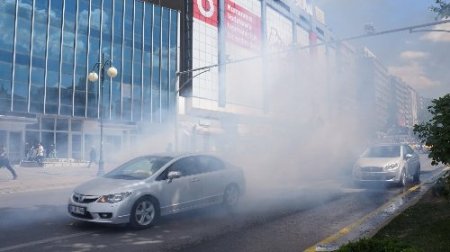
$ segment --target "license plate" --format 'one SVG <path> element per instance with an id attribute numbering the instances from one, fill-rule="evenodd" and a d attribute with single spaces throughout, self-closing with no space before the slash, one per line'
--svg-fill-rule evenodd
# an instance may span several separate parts
<path id="1" fill-rule="evenodd" d="M 86 211 L 86 208 L 84 207 L 77 206 L 73 205 L 69 205 L 69 212 L 82 215 L 85 215 Z"/>
<path id="2" fill-rule="evenodd" d="M 381 176 L 380 178 L 380 175 L 374 174 L 368 174 L 364 176 L 364 179 L 369 180 L 380 180 Z"/>

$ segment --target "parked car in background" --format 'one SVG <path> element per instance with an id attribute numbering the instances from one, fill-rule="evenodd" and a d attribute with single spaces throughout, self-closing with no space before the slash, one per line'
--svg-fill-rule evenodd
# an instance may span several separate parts
<path id="1" fill-rule="evenodd" d="M 408 144 L 378 144 L 368 148 L 360 157 L 356 162 L 353 168 L 353 180 L 358 184 L 365 182 L 376 181 L 389 182 L 404 186 L 410 181 L 419 182 L 420 178 L 420 160 L 418 155 Z"/>
<path id="2" fill-rule="evenodd" d="M 145 228 L 154 225 L 160 216 L 217 204 L 222 204 L 229 209 L 235 207 L 245 189 L 245 182 L 242 169 L 215 156 L 203 154 L 183 154 L 181 155 L 152 155 L 135 158 L 127 162 L 103 176 L 87 182 L 75 188 L 68 202 L 68 211 L 70 216 L 78 220 L 91 222 L 116 224 L 127 223 L 136 228 Z"/>

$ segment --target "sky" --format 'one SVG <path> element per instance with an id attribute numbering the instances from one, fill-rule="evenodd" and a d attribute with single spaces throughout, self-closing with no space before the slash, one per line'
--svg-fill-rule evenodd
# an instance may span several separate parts
<path id="1" fill-rule="evenodd" d="M 422 29 L 445 29 L 449 32 L 412 32 L 406 31 L 351 41 L 352 46 L 367 46 L 387 68 L 391 74 L 399 77 L 412 87 L 422 96 L 429 98 L 436 98 L 450 93 L 450 24 L 449 23 L 436 27 L 431 27 Z M 430 11 L 430 7 L 434 4 L 434 0 L 373 0 L 369 1 L 353 0 L 315 0 L 314 3 L 325 12 L 325 21 L 327 25 L 334 33 L 336 38 L 345 38 L 363 34 L 365 24 L 371 24 L 377 32 L 393 29 L 436 22 L 436 14 Z"/>

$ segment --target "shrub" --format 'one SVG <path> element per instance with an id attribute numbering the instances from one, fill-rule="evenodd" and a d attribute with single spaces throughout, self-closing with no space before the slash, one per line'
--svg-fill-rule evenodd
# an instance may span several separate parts
<path id="1" fill-rule="evenodd" d="M 390 239 L 386 239 L 380 240 L 372 238 L 368 239 L 366 237 L 355 242 L 350 242 L 346 244 L 339 248 L 338 252 L 418 252 L 420 251 L 406 244 L 396 240 Z"/>
<path id="2" fill-rule="evenodd" d="M 448 173 L 448 171 L 444 176 L 440 177 L 433 186 L 432 188 L 432 192 L 434 196 L 443 197 L 450 199 L 450 177 Z"/>

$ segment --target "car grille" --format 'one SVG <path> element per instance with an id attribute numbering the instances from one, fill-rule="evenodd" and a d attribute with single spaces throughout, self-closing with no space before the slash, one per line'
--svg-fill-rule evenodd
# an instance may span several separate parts
<path id="1" fill-rule="evenodd" d="M 90 203 L 96 201 L 99 197 L 100 196 L 89 195 L 77 194 L 79 193 L 74 193 L 72 197 L 74 201 L 74 202 L 81 203 Z"/>
<path id="2" fill-rule="evenodd" d="M 362 180 L 386 180 L 385 175 L 383 174 L 363 174 L 361 177 Z"/>
<path id="3" fill-rule="evenodd" d="M 83 215 L 84 214 L 71 213 L 73 212 L 69 213 L 73 216 L 80 218 L 87 219 L 93 219 L 92 215 L 88 212 L 87 212 Z"/>
<path id="4" fill-rule="evenodd" d="M 383 168 L 381 167 L 361 167 L 361 171 L 364 172 L 382 172 L 383 170 Z"/>
<path id="5" fill-rule="evenodd" d="M 395 174 L 377 173 L 366 173 L 361 175 L 361 180 L 367 180 L 380 181 L 384 181 L 391 180 L 395 178 Z"/>

